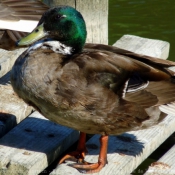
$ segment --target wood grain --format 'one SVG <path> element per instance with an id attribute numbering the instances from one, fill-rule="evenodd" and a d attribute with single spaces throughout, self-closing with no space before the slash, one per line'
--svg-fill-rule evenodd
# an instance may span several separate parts
<path id="1" fill-rule="evenodd" d="M 147 171 L 144 175 L 174 175 L 175 173 L 175 167 L 174 163 L 175 157 L 175 144 L 171 149 L 156 162 L 152 163 L 149 167 Z"/>
<path id="2" fill-rule="evenodd" d="M 76 9 L 81 12 L 86 22 L 87 28 L 87 33 L 88 33 L 86 42 L 89 43 L 95 43 L 108 44 L 108 0 L 101 0 L 103 1 L 95 0 L 91 1 L 83 0 L 76 0 Z"/>
<path id="3" fill-rule="evenodd" d="M 36 111 L 23 121 L 16 127 L 3 137 L 0 141 L 0 174 L 10 174 L 17 175 L 21 174 L 26 175 L 37 175 L 47 167 L 57 157 L 75 142 L 78 138 L 79 132 L 56 124 L 48 120 L 41 115 Z"/>
<path id="4" fill-rule="evenodd" d="M 10 71 L 15 61 L 21 53 L 25 51 L 27 49 L 25 48 L 20 48 L 22 49 L 18 49 L 13 51 L 8 51 L 1 49 L 0 50 L 0 68 L 1 66 L 0 73 L 0 77 L 4 76 L 6 73 Z"/>
<path id="5" fill-rule="evenodd" d="M 71 6 L 75 8 L 76 0 L 43 0 L 44 3 L 51 7 L 54 7 L 60 5 L 66 5 Z"/>

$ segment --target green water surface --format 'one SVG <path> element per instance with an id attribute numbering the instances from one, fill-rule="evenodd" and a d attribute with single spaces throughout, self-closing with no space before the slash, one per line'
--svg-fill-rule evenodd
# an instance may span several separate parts
<path id="1" fill-rule="evenodd" d="M 113 44 L 114 42 L 125 34 L 129 34 L 149 38 L 154 39 L 158 39 L 170 42 L 170 50 L 169 59 L 175 61 L 175 0 L 109 0 L 109 44 Z"/>

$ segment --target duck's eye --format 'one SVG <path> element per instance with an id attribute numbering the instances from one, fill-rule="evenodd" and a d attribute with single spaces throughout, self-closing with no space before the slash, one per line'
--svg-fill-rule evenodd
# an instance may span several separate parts
<path id="1" fill-rule="evenodd" d="M 38 31 L 39 33 L 39 29 L 35 29 L 36 34 Z"/>
<path id="2" fill-rule="evenodd" d="M 60 20 L 62 17 L 62 15 L 58 14 L 56 15 L 55 15 L 54 19 L 56 20 Z"/>

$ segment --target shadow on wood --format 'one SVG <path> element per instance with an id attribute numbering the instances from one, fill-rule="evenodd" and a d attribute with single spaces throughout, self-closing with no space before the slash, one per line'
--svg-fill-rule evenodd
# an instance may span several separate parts
<path id="1" fill-rule="evenodd" d="M 34 174 L 38 174 L 58 157 L 62 153 L 75 142 L 78 138 L 79 132 L 63 126 L 58 125 L 48 120 L 41 115 L 37 112 L 34 112 L 27 118 L 21 122 L 18 126 L 13 129 L 0 140 L 0 175 L 1 171 L 5 171 L 6 175 L 12 173 L 12 171 L 18 174 L 20 173 L 25 174 L 30 174 L 31 172 Z"/>
<path id="2" fill-rule="evenodd" d="M 123 143 L 123 146 L 122 144 L 120 149 L 119 146 L 116 151 L 116 153 L 122 154 L 124 155 L 137 156 L 141 154 L 143 152 L 144 144 L 138 140 L 137 141 L 137 137 L 134 135 L 129 133 L 126 133 L 122 134 L 118 136 L 113 136 L 116 140 L 116 144 Z"/>
<path id="3" fill-rule="evenodd" d="M 63 137 L 63 136 L 68 133 L 63 132 L 64 128 L 65 127 L 56 124 L 48 120 L 41 119 L 32 117 L 26 119 L 18 125 L 20 127 L 17 127 L 10 131 L 9 135 L 4 136 L 0 141 L 1 146 L 6 146 L 19 149 L 23 149 L 27 151 L 32 151 L 36 152 L 49 153 L 52 149 L 56 149 L 57 146 L 58 148 L 57 142 L 58 144 Z M 48 158 L 48 162 L 50 162 L 49 157 L 55 156 L 53 155 L 49 155 Z M 0 117 L 1 119 L 1 115 L 0 113 Z M 58 149 L 62 149 L 61 147 Z M 63 147 L 65 146 L 64 144 Z"/>
<path id="4" fill-rule="evenodd" d="M 17 125 L 16 117 L 15 115 L 6 113 L 0 112 L 0 138 L 6 134 L 9 130 Z"/>
<path id="5" fill-rule="evenodd" d="M 136 137 L 133 134 L 126 133 L 116 136 L 109 136 L 108 150 L 108 154 L 119 153 L 117 154 L 123 155 L 136 156 L 141 154 L 143 150 L 144 147 L 142 142 L 138 141 Z M 91 155 L 98 155 L 97 152 L 92 151 L 95 150 L 99 150 L 100 148 L 100 144 L 98 144 L 100 136 L 101 135 L 96 135 L 96 144 L 92 143 L 87 143 L 86 145 L 89 152 L 91 152 Z M 113 148 L 110 147 L 112 146 Z"/>

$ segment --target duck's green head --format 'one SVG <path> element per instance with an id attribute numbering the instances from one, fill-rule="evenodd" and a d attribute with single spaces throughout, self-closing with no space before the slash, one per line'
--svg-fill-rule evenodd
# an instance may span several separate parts
<path id="1" fill-rule="evenodd" d="M 50 9 L 44 13 L 39 22 L 37 27 L 33 30 L 33 32 L 28 35 L 17 42 L 17 45 L 21 46 L 22 45 L 29 45 L 41 39 L 46 38 L 50 38 L 54 40 L 57 40 L 62 43 L 68 46 L 73 47 L 76 52 L 77 52 L 81 51 L 85 43 L 87 33 L 86 31 L 86 27 L 85 22 L 82 16 L 78 11 L 71 7 L 67 6 L 59 6 Z"/>

